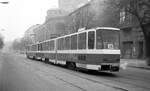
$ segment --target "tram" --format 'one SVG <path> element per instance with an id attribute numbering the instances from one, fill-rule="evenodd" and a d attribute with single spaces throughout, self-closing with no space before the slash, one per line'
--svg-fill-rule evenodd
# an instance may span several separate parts
<path id="1" fill-rule="evenodd" d="M 50 63 L 65 65 L 70 68 L 81 68 L 89 70 L 108 71 L 113 72 L 117 72 L 119 71 L 120 63 L 120 29 L 116 28 L 108 27 L 98 27 L 96 28 L 95 28 L 79 31 L 78 32 L 63 36 L 51 39 L 41 42 L 30 45 L 27 48 L 26 55 L 28 58 L 42 60 L 48 62 L 52 62 Z"/>

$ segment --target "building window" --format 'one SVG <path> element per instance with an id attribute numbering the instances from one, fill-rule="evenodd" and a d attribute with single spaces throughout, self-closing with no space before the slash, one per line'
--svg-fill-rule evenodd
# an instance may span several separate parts
<path id="1" fill-rule="evenodd" d="M 125 13 L 124 8 L 120 13 L 120 24 L 121 24 L 125 21 L 126 15 L 126 11 Z"/>

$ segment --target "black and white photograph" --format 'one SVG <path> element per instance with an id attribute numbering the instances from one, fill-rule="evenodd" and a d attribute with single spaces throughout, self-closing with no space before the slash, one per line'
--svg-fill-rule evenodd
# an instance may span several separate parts
<path id="1" fill-rule="evenodd" d="M 150 0 L 0 0 L 0 91 L 150 91 Z"/>

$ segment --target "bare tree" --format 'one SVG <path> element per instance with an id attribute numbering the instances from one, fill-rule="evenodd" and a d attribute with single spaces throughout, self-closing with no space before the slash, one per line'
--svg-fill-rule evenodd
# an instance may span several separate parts
<path id="1" fill-rule="evenodd" d="M 111 0 L 111 3 L 109 3 L 113 6 L 111 7 L 115 7 L 116 9 L 116 7 L 121 10 L 122 9 L 126 10 L 124 11 L 130 14 L 135 17 L 138 21 L 139 25 L 141 28 L 144 36 L 145 44 L 146 60 L 148 65 L 150 66 L 150 0 Z"/>
<path id="2" fill-rule="evenodd" d="M 73 13 L 71 16 L 71 22 L 70 20 L 71 24 L 70 26 L 73 31 L 74 32 L 78 32 L 76 31 L 80 28 L 87 28 L 85 29 L 90 28 L 90 24 L 93 20 L 94 16 L 95 16 L 91 9 L 91 8 L 90 4 L 88 4 L 80 8 L 74 12 Z"/>
<path id="3" fill-rule="evenodd" d="M 12 43 L 12 49 L 16 51 L 21 50 L 21 48 L 20 39 L 15 39 Z"/>
<path id="4" fill-rule="evenodd" d="M 21 38 L 20 44 L 22 48 L 21 47 L 22 51 L 25 51 L 26 47 L 27 46 L 31 44 L 33 44 L 33 43 L 32 39 L 27 37 L 28 38 L 23 38 L 25 37 Z"/>
<path id="5" fill-rule="evenodd" d="M 29 45 L 33 43 L 33 41 L 29 38 L 24 38 L 24 37 L 20 39 L 15 39 L 12 44 L 12 49 L 18 51 L 25 51 L 27 45 Z"/>

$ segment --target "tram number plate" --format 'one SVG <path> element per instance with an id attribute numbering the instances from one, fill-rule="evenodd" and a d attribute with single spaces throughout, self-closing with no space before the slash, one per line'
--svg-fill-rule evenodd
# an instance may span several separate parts
<path id="1" fill-rule="evenodd" d="M 86 55 L 78 55 L 78 60 L 86 60 Z"/>

